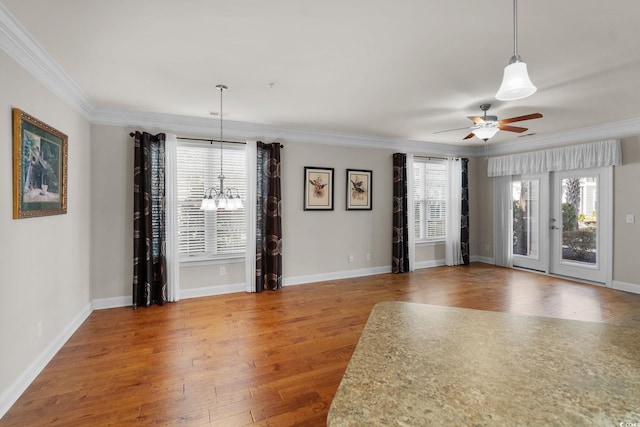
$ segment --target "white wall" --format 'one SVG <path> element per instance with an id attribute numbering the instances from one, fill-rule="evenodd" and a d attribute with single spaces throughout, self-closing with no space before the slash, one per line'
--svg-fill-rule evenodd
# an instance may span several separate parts
<path id="1" fill-rule="evenodd" d="M 90 311 L 91 291 L 90 281 L 91 249 L 90 229 L 91 207 L 90 127 L 87 120 L 71 109 L 7 55 L 0 50 L 0 141 L 0 275 L 0 348 L 0 414 L 4 413 L 7 400 L 27 384 L 47 360 L 42 354 L 53 354 Z M 17 107 L 68 135 L 68 214 L 17 220 L 12 219 L 13 206 L 12 125 L 11 107 Z M 38 322 L 42 322 L 42 335 L 38 336 Z"/>

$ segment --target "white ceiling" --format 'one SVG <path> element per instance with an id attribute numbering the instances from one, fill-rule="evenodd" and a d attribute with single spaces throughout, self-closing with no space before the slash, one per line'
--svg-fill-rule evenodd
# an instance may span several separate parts
<path id="1" fill-rule="evenodd" d="M 513 15 L 512 0 L 225 0 L 0 0 L 67 75 L 82 89 L 96 110 L 162 113 L 206 118 L 220 109 L 216 83 L 230 86 L 224 97 L 224 119 L 282 127 L 451 144 L 478 144 L 477 138 L 462 142 L 467 130 L 435 134 L 439 130 L 471 126 L 468 115 L 480 115 L 479 104 L 493 103 L 490 113 L 506 118 L 540 111 L 545 118 L 513 124 L 530 128 L 528 133 L 545 135 L 640 118 L 640 36 L 638 28 L 639 0 L 520 0 L 518 6 L 518 49 L 539 92 L 521 101 L 501 102 L 494 99 L 504 68 L 513 52 Z M 516 133 L 500 132 L 490 141 L 496 143 L 514 140 Z"/>

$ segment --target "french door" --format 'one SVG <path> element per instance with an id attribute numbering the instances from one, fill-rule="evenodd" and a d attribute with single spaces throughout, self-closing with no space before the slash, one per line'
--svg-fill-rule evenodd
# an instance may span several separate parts
<path id="1" fill-rule="evenodd" d="M 552 178 L 552 193 L 553 201 L 550 221 L 551 273 L 605 284 L 611 287 L 612 251 L 612 176 L 612 168 L 596 168 L 590 169 L 555 172 Z"/>
<path id="2" fill-rule="evenodd" d="M 612 251 L 612 168 L 595 168 L 589 169 L 554 172 L 547 174 L 513 176 L 511 182 L 512 206 L 512 261 L 514 266 L 605 284 L 611 287 Z"/>
<path id="3" fill-rule="evenodd" d="M 512 192 L 512 227 L 513 237 L 513 266 L 545 272 L 548 272 L 549 257 L 548 240 L 547 234 L 549 211 L 549 193 L 548 174 L 538 174 L 536 175 L 526 175 L 513 177 L 511 182 Z"/>

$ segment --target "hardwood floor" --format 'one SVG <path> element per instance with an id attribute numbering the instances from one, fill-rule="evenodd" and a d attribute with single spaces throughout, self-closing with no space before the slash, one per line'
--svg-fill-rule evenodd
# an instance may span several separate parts
<path id="1" fill-rule="evenodd" d="M 401 275 L 388 274 L 286 287 L 282 291 L 257 294 L 241 293 L 185 300 L 162 307 L 155 306 L 148 309 L 117 308 L 93 312 L 0 422 L 0 426 L 205 425 L 226 426 L 323 426 L 331 402 L 372 308 L 377 302 L 394 300 L 627 325 L 640 326 L 640 296 L 527 272 L 475 263 L 470 266 L 432 268 Z"/>

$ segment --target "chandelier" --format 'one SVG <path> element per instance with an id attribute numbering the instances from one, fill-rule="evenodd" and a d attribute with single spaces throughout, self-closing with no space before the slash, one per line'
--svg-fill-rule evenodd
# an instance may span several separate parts
<path id="1" fill-rule="evenodd" d="M 237 189 L 231 187 L 225 188 L 224 183 L 225 177 L 223 171 L 223 128 L 223 92 L 228 89 L 226 85 L 217 85 L 216 87 L 220 92 L 220 114 L 219 118 L 220 124 L 220 136 L 219 140 L 220 146 L 220 164 L 219 187 L 210 187 L 205 190 L 200 209 L 207 211 L 225 210 L 230 211 L 243 208 L 243 204 Z"/>

